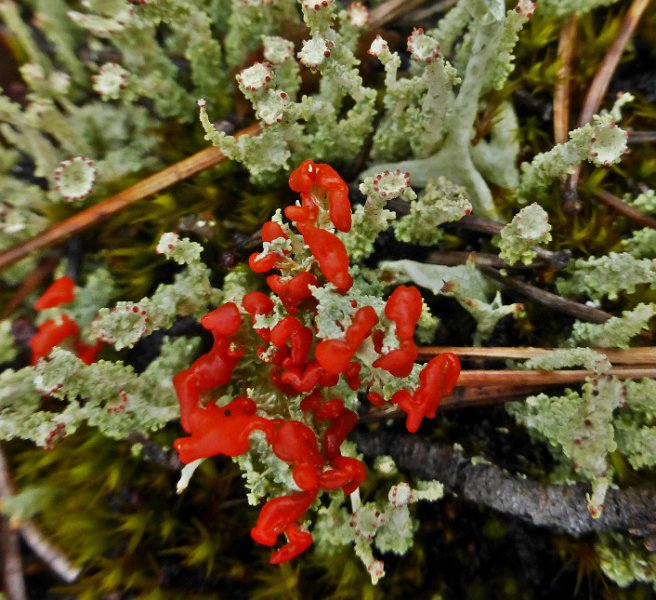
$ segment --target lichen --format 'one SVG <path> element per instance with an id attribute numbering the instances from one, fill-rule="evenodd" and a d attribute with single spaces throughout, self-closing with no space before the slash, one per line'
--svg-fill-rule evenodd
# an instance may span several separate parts
<path id="1" fill-rule="evenodd" d="M 511 265 L 521 262 L 526 265 L 530 264 L 536 256 L 535 245 L 547 244 L 551 239 L 551 226 L 548 221 L 548 216 L 545 210 L 536 202 L 520 210 L 513 218 L 512 221 L 501 230 L 498 243 L 500 250 L 499 257 Z"/>
<path id="2" fill-rule="evenodd" d="M 644 285 L 652 288 L 656 287 L 656 259 L 638 259 L 627 253 L 620 253 L 610 252 L 608 255 L 575 260 L 570 268 L 571 276 L 567 279 L 562 278 L 557 281 L 558 292 L 565 295 L 585 295 L 594 301 L 607 297 L 611 300 L 616 300 L 621 292 L 633 293 L 638 286 Z"/>

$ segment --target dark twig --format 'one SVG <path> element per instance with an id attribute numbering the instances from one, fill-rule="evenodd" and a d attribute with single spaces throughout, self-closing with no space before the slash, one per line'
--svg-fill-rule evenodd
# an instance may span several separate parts
<path id="1" fill-rule="evenodd" d="M 0 320 L 7 318 L 15 310 L 19 307 L 22 303 L 34 290 L 38 288 L 41 284 L 52 272 L 56 267 L 61 256 L 59 251 L 54 250 L 47 254 L 41 261 L 34 271 L 23 280 L 18 288 L 5 306 L 0 312 Z"/>
<path id="2" fill-rule="evenodd" d="M 546 265 L 552 266 L 559 269 L 565 268 L 569 262 L 572 253 L 568 250 L 564 250 L 557 252 L 551 252 L 535 246 L 538 256 L 542 254 L 547 256 L 544 258 L 539 258 L 529 265 L 524 265 L 521 263 L 517 265 L 510 265 L 502 260 L 496 254 L 461 251 L 433 251 L 428 254 L 426 262 L 440 265 L 453 266 L 465 264 L 469 261 L 473 261 L 476 266 L 483 266 L 498 269 L 504 268 L 529 269 L 540 268 Z"/>
<path id="3" fill-rule="evenodd" d="M 526 283 L 516 278 L 505 276 L 495 269 L 480 266 L 479 270 L 509 288 L 543 305 L 552 309 L 575 317 L 579 319 L 595 323 L 602 323 L 608 320 L 612 315 L 602 310 L 579 303 L 562 297 Z"/>
<path id="4" fill-rule="evenodd" d="M 483 233 L 490 235 L 495 235 L 500 233 L 504 226 L 503 224 L 492 220 L 471 215 L 468 215 L 450 224 L 451 226 L 462 229 Z"/>
<path id="5" fill-rule="evenodd" d="M 624 216 L 636 223 L 644 227 L 656 228 L 656 219 L 634 208 L 613 194 L 605 190 L 599 190 L 595 192 L 597 198 L 607 205 L 611 207 Z"/>
<path id="6" fill-rule="evenodd" d="M 503 228 L 504 224 L 484 218 L 470 215 L 447 225 L 460 229 L 464 229 L 470 231 L 474 231 L 491 235 L 498 235 Z M 545 249 L 539 246 L 535 246 L 534 249 L 539 259 L 558 269 L 562 269 L 566 267 L 569 262 L 571 255 L 568 251 L 553 252 Z"/>
<path id="7" fill-rule="evenodd" d="M 581 484 L 569 486 L 543 484 L 511 474 L 492 464 L 482 463 L 472 464 L 460 449 L 423 442 L 417 437 L 385 431 L 368 432 L 360 429 L 353 432 L 350 438 L 357 443 L 358 450 L 368 457 L 390 455 L 399 467 L 422 478 L 440 480 L 447 490 L 471 502 L 491 508 L 533 524 L 576 536 L 592 532 L 613 530 L 627 532 L 649 528 L 655 523 L 656 489 L 631 488 L 618 490 L 610 489 L 606 496 L 604 510 L 599 518 L 593 519 L 587 510 L 585 496 L 586 486 Z"/>

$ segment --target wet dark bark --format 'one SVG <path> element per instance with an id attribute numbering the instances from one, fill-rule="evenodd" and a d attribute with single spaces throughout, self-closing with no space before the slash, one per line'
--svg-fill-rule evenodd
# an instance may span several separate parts
<path id="1" fill-rule="evenodd" d="M 656 522 L 656 489 L 644 488 L 610 489 L 607 495 L 601 518 L 593 519 L 587 509 L 585 495 L 590 489 L 582 484 L 568 486 L 544 484 L 509 473 L 492 464 L 486 463 L 473 464 L 460 449 L 428 443 L 408 435 L 390 432 L 366 432 L 359 429 L 350 436 L 357 444 L 358 450 L 368 457 L 386 454 L 392 457 L 400 468 L 422 478 L 439 480 L 449 492 L 457 494 L 467 500 L 519 518 L 532 524 L 575 536 L 579 536 L 592 532 L 615 530 L 641 535 L 653 533 Z"/>

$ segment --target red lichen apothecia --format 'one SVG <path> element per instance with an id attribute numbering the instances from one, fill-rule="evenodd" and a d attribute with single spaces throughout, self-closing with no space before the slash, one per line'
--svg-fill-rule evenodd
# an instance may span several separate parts
<path id="1" fill-rule="evenodd" d="M 295 225 L 295 230 L 279 218 L 262 226 L 263 251 L 250 256 L 250 269 L 261 274 L 275 269 L 280 272 L 266 277 L 271 293 L 249 292 L 239 301 L 229 301 L 202 317 L 201 325 L 213 334 L 213 348 L 174 378 L 183 429 L 190 435 L 174 441 L 183 464 L 218 454 L 235 457 L 250 451 L 252 433 L 260 431 L 274 455 L 289 465 L 295 489 L 266 501 L 251 534 L 258 543 L 274 547 L 282 534 L 288 541 L 272 554 L 271 563 L 282 563 L 309 548 L 313 536 L 301 526 L 301 519 L 322 492 L 341 489 L 346 495 L 354 492 L 365 478 L 365 466 L 359 459 L 342 455 L 342 444 L 359 419 L 337 394 L 341 378 L 351 390 L 365 392 L 374 405 L 386 401 L 380 391 L 382 382 L 403 378 L 390 400 L 407 414 L 406 428 L 415 433 L 424 418 L 433 418 L 442 397 L 454 388 L 461 368 L 455 355 L 446 353 L 432 359 L 412 381 L 411 375 L 418 352 L 413 335 L 422 311 L 422 297 L 415 287 L 401 286 L 376 307 L 362 303 L 362 295 L 356 295 L 347 252 L 336 230 L 345 233 L 351 229 L 351 211 L 346 184 L 332 167 L 306 160 L 290 175 L 290 188 L 302 196 L 299 204 L 285 208 L 285 214 Z M 344 300 L 351 311 L 348 324 L 334 321 L 340 335 L 326 339 L 317 322 L 320 309 L 316 294 L 321 288 Z M 256 363 L 257 376 L 279 401 L 277 408 L 248 395 L 248 380 L 241 386 L 241 370 Z M 241 390 L 238 396 L 221 406 L 214 400 L 228 387 Z M 290 418 L 291 405 L 302 418 Z"/>

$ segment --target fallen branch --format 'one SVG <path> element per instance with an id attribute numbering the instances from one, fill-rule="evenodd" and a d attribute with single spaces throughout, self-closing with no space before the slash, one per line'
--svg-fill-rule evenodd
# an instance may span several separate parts
<path id="1" fill-rule="evenodd" d="M 422 478 L 439 480 L 449 492 L 454 493 L 471 502 L 482 505 L 533 524 L 576 536 L 592 532 L 614 530 L 626 532 L 646 530 L 655 523 L 656 489 L 629 488 L 620 490 L 611 489 L 607 494 L 601 518 L 593 519 L 587 510 L 585 496 L 587 490 L 585 485 L 545 485 L 507 472 L 492 464 L 482 463 L 472 464 L 460 449 L 424 442 L 413 436 L 385 431 L 365 431 L 358 429 L 349 437 L 357 443 L 358 451 L 371 458 L 382 455 L 390 455 L 400 468 Z"/>
<path id="2" fill-rule="evenodd" d="M 208 147 L 193 155 L 176 163 L 122 191 L 88 208 L 77 213 L 31 238 L 0 253 L 0 271 L 36 251 L 62 242 L 70 236 L 102 222 L 111 216 L 142 199 L 158 192 L 207 168 L 222 162 L 227 157 L 216 147 Z M 235 137 L 256 134 L 260 129 L 259 124 L 254 124 L 235 133 Z"/>

